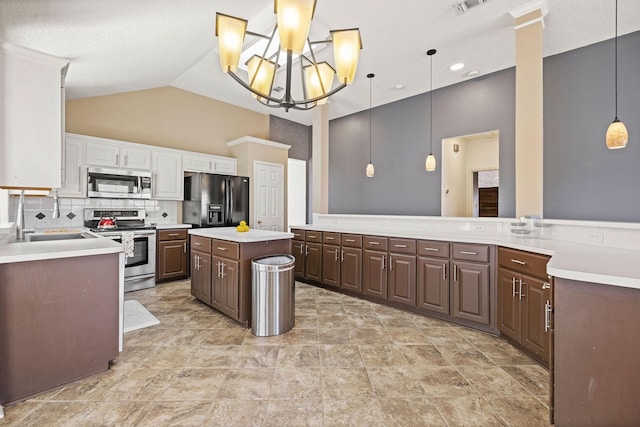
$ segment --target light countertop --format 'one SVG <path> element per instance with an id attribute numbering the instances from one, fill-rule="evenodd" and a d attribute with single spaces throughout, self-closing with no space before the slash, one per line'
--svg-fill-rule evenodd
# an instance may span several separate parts
<path id="1" fill-rule="evenodd" d="M 158 230 L 171 229 L 187 229 L 192 228 L 192 224 L 179 224 L 175 223 L 171 224 L 163 224 L 157 223 L 156 225 L 156 229 Z"/>
<path id="2" fill-rule="evenodd" d="M 124 252 L 122 244 L 110 239 L 97 237 L 99 238 L 95 238 L 30 242 L 16 242 L 0 245 L 0 264 L 18 262 L 75 257 Z"/>
<path id="3" fill-rule="evenodd" d="M 235 227 L 223 227 L 219 228 L 198 228 L 189 230 L 189 234 L 198 236 L 243 243 L 266 241 L 273 240 L 290 239 L 294 237 L 293 233 L 285 232 L 279 232 L 267 230 L 251 229 L 247 232 L 238 232 Z"/>
<path id="4" fill-rule="evenodd" d="M 394 230 L 388 227 L 382 230 L 369 224 L 359 227 L 334 225 L 313 224 L 290 227 L 294 229 L 349 233 L 428 240 L 490 244 L 552 256 L 546 268 L 549 275 L 560 278 L 640 289 L 640 251 L 636 250 L 598 245 L 539 238 L 521 237 L 516 235 L 468 232 L 458 230 L 439 232 L 418 229 L 414 232 L 403 229 Z"/>

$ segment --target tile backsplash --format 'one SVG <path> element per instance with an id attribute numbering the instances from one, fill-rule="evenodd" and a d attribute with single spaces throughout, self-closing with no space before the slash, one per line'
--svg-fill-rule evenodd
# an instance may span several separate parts
<path id="1" fill-rule="evenodd" d="M 149 200 L 95 199 L 80 199 L 60 198 L 60 219 L 52 219 L 53 207 L 53 198 L 46 196 L 31 196 L 25 198 L 25 229 L 33 229 L 35 225 L 45 227 L 50 224 L 57 226 L 84 226 L 84 208 L 110 208 L 114 209 L 125 208 L 144 208 L 146 212 L 146 223 L 171 224 L 178 224 L 178 211 L 180 202 L 176 201 Z M 15 222 L 19 198 L 12 195 L 9 199 L 9 222 Z"/>

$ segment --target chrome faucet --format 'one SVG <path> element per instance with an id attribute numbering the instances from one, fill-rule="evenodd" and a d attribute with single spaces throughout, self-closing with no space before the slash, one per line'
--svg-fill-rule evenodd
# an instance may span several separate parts
<path id="1" fill-rule="evenodd" d="M 54 188 L 54 204 L 53 209 L 52 218 L 60 218 L 60 212 L 59 203 L 58 190 Z"/>

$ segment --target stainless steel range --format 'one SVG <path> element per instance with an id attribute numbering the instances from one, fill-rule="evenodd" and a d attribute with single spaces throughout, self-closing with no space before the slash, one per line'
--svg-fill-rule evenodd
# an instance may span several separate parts
<path id="1" fill-rule="evenodd" d="M 156 253 L 156 235 L 155 226 L 145 225 L 145 218 L 146 214 L 144 209 L 110 209 L 92 208 L 84 210 L 84 224 L 93 232 L 116 241 L 121 242 L 129 236 L 133 238 L 133 256 L 125 257 L 124 290 L 126 292 L 155 287 Z M 115 225 L 108 228 L 98 227 L 99 222 L 105 218 L 115 218 Z"/>

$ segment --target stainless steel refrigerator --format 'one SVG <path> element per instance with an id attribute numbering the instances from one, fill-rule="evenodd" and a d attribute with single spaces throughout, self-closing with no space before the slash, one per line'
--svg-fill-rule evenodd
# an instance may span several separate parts
<path id="1" fill-rule="evenodd" d="M 192 225 L 196 227 L 226 227 L 237 226 L 243 220 L 249 223 L 249 177 L 201 173 L 185 174 L 184 182 L 183 223 Z"/>

